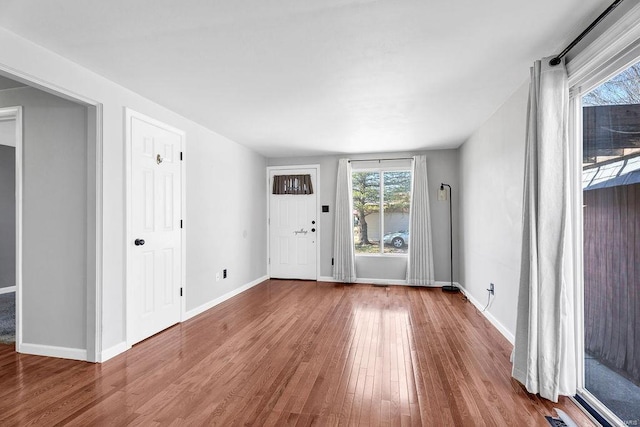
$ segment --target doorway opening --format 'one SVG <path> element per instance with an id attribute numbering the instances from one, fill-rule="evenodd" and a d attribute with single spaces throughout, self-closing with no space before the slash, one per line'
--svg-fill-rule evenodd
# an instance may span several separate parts
<path id="1" fill-rule="evenodd" d="M 102 222 L 101 105 L 32 78 L 0 67 L 0 121 L 15 120 L 15 206 L 7 209 L 15 209 L 13 235 L 15 240 L 13 256 L 13 268 L 7 269 L 13 279 L 13 287 L 0 285 L 0 295 L 12 293 L 14 305 L 15 352 L 98 362 L 101 350 L 101 226 Z"/>
<path id="2" fill-rule="evenodd" d="M 16 283 L 17 269 L 16 224 L 17 202 L 16 197 L 17 167 L 16 152 L 21 142 L 17 133 L 20 108 L 0 108 L 0 344 L 16 344 Z"/>

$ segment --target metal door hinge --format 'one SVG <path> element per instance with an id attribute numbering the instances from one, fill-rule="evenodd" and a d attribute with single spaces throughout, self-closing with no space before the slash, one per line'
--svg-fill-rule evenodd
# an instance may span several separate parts
<path id="1" fill-rule="evenodd" d="M 180 227 L 182 230 L 183 226 L 183 220 L 180 220 Z"/>
<path id="2" fill-rule="evenodd" d="M 180 152 L 180 159 L 182 162 L 183 158 L 183 152 Z"/>
<path id="3" fill-rule="evenodd" d="M 180 295 L 182 298 L 183 294 L 183 289 L 181 286 L 180 291 Z"/>

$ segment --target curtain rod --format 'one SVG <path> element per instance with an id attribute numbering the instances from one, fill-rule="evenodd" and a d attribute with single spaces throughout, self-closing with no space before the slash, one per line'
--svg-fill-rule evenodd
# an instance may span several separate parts
<path id="1" fill-rule="evenodd" d="M 375 162 L 375 161 L 379 162 L 384 161 L 403 160 L 414 160 L 412 159 L 414 158 L 411 157 L 407 158 L 392 158 L 372 159 L 368 159 L 348 160 L 349 163 L 354 162 L 366 162 L 370 161 Z"/>
<path id="2" fill-rule="evenodd" d="M 553 66 L 560 64 L 562 58 L 574 47 L 610 13 L 624 0 L 616 0 L 586 28 L 583 32 L 566 47 L 561 53 L 552 59 L 549 63 L 552 67 Z"/>

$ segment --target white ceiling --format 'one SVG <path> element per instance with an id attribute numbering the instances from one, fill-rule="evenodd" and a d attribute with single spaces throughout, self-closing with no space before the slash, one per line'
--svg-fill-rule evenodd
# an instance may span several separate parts
<path id="1" fill-rule="evenodd" d="M 533 60 L 556 53 L 610 4 L 609 0 L 272 0 L 64 0 L 0 0 L 0 26 L 58 53 L 233 140 L 270 157 L 344 153 L 403 151 L 458 147 L 528 78 L 528 69 Z"/>

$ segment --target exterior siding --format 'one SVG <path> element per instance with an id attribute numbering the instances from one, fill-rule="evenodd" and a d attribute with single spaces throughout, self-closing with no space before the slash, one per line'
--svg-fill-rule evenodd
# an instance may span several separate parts
<path id="1" fill-rule="evenodd" d="M 640 184 L 630 185 L 584 191 L 584 203 L 585 327 L 585 347 L 587 352 L 608 366 L 622 373 L 636 384 L 640 384 Z"/>

